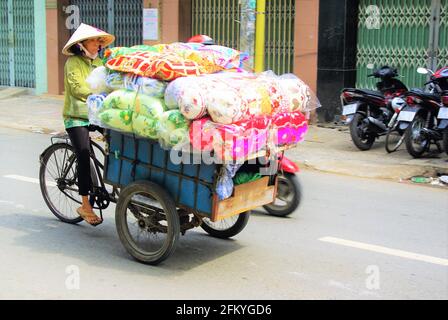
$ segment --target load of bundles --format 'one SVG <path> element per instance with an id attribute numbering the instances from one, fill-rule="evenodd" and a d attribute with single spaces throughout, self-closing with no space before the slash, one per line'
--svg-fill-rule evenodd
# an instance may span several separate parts
<path id="1" fill-rule="evenodd" d="M 241 68 L 248 55 L 233 49 L 216 45 L 205 45 L 194 43 L 173 43 L 173 44 L 149 46 L 119 47 L 105 50 L 105 67 L 97 68 L 92 72 L 87 81 L 93 93 L 87 100 L 90 122 L 99 126 L 133 134 L 141 137 L 158 140 L 162 147 L 199 152 L 212 152 L 215 158 L 226 161 L 243 160 L 265 149 L 295 145 L 303 139 L 307 129 L 307 114 L 310 110 L 319 106 L 319 102 L 308 86 L 293 74 L 278 76 L 271 71 L 258 74 L 247 72 Z"/>

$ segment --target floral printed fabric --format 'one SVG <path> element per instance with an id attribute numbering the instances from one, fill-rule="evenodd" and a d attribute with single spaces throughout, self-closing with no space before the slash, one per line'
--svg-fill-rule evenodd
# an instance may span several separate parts
<path id="1" fill-rule="evenodd" d="M 272 115 L 283 112 L 291 112 L 297 110 L 304 112 L 309 110 L 310 104 L 310 91 L 308 86 L 295 76 L 286 78 L 278 77 L 270 73 L 264 73 L 257 75 L 249 73 L 238 73 L 225 72 L 216 74 L 182 78 L 172 81 L 168 86 L 165 92 L 165 98 L 168 108 L 173 109 L 178 108 L 187 119 L 196 120 L 208 114 L 215 123 L 229 124 L 261 115 Z"/>

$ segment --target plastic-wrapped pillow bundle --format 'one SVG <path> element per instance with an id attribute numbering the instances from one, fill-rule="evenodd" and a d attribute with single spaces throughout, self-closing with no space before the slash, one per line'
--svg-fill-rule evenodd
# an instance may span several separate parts
<path id="1" fill-rule="evenodd" d="M 304 114 L 297 110 L 293 112 L 288 112 L 276 114 L 272 119 L 272 129 L 274 144 L 278 146 L 291 145 L 296 144 L 302 141 L 308 129 L 308 123 L 306 118 Z"/>
<path id="2" fill-rule="evenodd" d="M 104 101 L 104 108 L 108 109 L 112 108 L 117 109 L 127 110 L 135 108 L 134 107 L 135 101 L 137 98 L 137 92 L 129 90 L 124 89 L 120 89 L 113 92 L 108 95 Z"/>
<path id="3" fill-rule="evenodd" d="M 170 110 L 165 112 L 160 116 L 158 124 L 159 136 L 159 142 L 162 147 L 167 149 L 175 147 L 178 148 L 182 147 L 184 145 L 189 143 L 189 127 L 190 123 L 182 114 L 179 110 Z"/>
<path id="4" fill-rule="evenodd" d="M 109 92 L 108 91 L 106 84 L 107 70 L 105 67 L 101 66 L 94 69 L 92 71 L 86 79 L 86 83 L 87 83 L 90 89 L 93 94 L 97 94 L 105 92 Z"/>
<path id="5" fill-rule="evenodd" d="M 233 177 L 234 177 L 238 170 L 241 166 L 241 164 L 236 164 L 230 163 L 222 166 L 217 180 L 216 189 L 216 193 L 219 200 L 224 200 L 228 198 L 232 195 L 234 187 Z"/>
<path id="6" fill-rule="evenodd" d="M 135 99 L 135 102 L 133 108 L 135 112 L 144 116 L 150 117 L 155 119 L 160 117 L 164 113 L 165 109 L 164 102 L 160 99 L 156 98 L 143 94 L 138 94 Z"/>
<path id="7" fill-rule="evenodd" d="M 117 90 L 125 88 L 124 83 L 124 74 L 119 72 L 111 72 L 107 75 L 106 80 L 106 84 L 107 88 L 111 91 Z"/>
<path id="8" fill-rule="evenodd" d="M 101 126 L 105 128 L 109 128 L 124 132 L 132 133 L 132 122 L 133 110 L 126 110 L 116 109 L 110 108 L 112 109 L 105 109 L 99 113 L 99 117 L 101 121 Z"/>
<path id="9" fill-rule="evenodd" d="M 218 45 L 205 45 L 207 46 L 202 46 L 197 49 L 201 56 L 212 61 L 216 64 L 226 69 L 231 69 L 238 68 L 242 67 L 242 62 L 248 58 L 248 55 L 236 50 L 231 48 Z"/>
<path id="10" fill-rule="evenodd" d="M 218 72 L 224 68 L 210 63 L 210 61 L 203 59 L 193 51 L 186 57 L 181 56 L 181 54 L 174 52 L 162 53 L 147 51 L 145 52 L 137 52 L 116 57 L 107 61 L 106 65 L 109 69 L 123 72 L 127 72 L 142 76 L 161 80 L 170 81 L 180 77 L 190 76 Z"/>
<path id="11" fill-rule="evenodd" d="M 99 117 L 99 113 L 103 110 L 103 107 L 104 101 L 107 95 L 104 93 L 102 94 L 96 94 L 90 95 L 87 99 L 88 115 L 90 124 L 100 126 L 102 125 L 101 121 Z"/>
<path id="12" fill-rule="evenodd" d="M 139 94 L 135 102 L 134 111 L 132 119 L 133 125 L 133 132 L 138 135 L 142 137 L 153 139 L 159 139 L 159 129 L 158 123 L 160 118 L 163 114 L 165 110 L 164 102 L 160 99 L 148 96 L 143 94 Z"/>
<path id="13" fill-rule="evenodd" d="M 139 52 L 143 52 L 147 51 L 154 52 L 160 52 L 160 51 L 156 46 L 140 45 L 135 45 L 137 46 L 127 47 L 119 47 L 107 48 L 104 53 L 104 58 L 105 56 L 106 61 L 114 58 L 118 56 L 123 55 Z"/>
<path id="14" fill-rule="evenodd" d="M 132 120 L 133 132 L 137 135 L 142 137 L 157 140 L 159 137 L 158 123 L 159 119 L 146 116 L 134 112 L 132 116 Z"/>
<path id="15" fill-rule="evenodd" d="M 179 109 L 186 118 L 190 120 L 193 120 L 201 118 L 206 115 L 207 111 L 205 97 L 204 97 L 207 93 L 202 86 L 203 82 L 202 77 L 184 77 L 172 81 L 168 86 L 165 93 L 165 100 L 166 104 L 169 109 Z"/>
<path id="16" fill-rule="evenodd" d="M 205 151 L 211 151 L 213 150 L 218 159 L 227 161 L 232 160 L 242 160 L 255 153 L 267 147 L 269 133 L 270 117 L 260 116 L 249 120 L 242 120 L 236 123 L 225 125 L 211 121 L 210 118 L 205 118 L 194 121 L 190 127 L 190 140 L 194 150 Z"/>
<path id="17" fill-rule="evenodd" d="M 308 112 L 321 106 L 316 96 L 312 91 L 309 86 L 300 79 L 293 74 L 286 74 L 279 77 L 279 83 L 284 92 L 290 106 L 290 111 L 298 110 L 302 112 Z"/>
<path id="18" fill-rule="evenodd" d="M 153 97 L 162 98 L 164 95 L 166 87 L 166 83 L 162 81 L 150 78 L 138 76 L 133 74 L 127 74 L 124 78 L 124 87 L 130 90 L 140 91 L 139 92 Z"/>
<path id="19" fill-rule="evenodd" d="M 247 110 L 247 105 L 237 90 L 231 87 L 225 81 L 211 81 L 204 84 L 203 89 L 206 93 L 205 103 L 206 103 L 208 114 L 210 115 L 214 122 L 225 124 L 230 124 L 241 120 L 244 116 Z"/>

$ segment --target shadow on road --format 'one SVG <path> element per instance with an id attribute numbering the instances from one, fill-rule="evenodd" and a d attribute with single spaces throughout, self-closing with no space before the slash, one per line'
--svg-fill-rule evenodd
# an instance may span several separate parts
<path id="1" fill-rule="evenodd" d="M 166 260 L 157 266 L 144 265 L 134 260 L 125 250 L 120 241 L 116 232 L 114 221 L 106 216 L 103 224 L 95 228 L 89 226 L 82 222 L 78 225 L 72 225 L 61 222 L 51 216 L 46 217 L 41 214 L 33 215 L 27 212 L 20 212 L 14 213 L 2 213 L 0 221 L 0 227 L 17 231 L 18 235 L 14 239 L 14 245 L 24 247 L 36 252 L 48 253 L 78 259 L 89 265 L 110 269 L 132 271 L 139 274 L 143 273 L 171 278 L 204 264 L 232 253 L 243 248 L 238 242 L 238 236 L 233 239 L 223 240 L 214 238 L 208 235 L 200 229 L 187 231 L 186 235 L 180 237 L 176 251 Z"/>

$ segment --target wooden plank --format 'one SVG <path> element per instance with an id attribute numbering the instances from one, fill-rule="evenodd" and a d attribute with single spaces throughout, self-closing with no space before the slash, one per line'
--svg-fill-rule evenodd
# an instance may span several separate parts
<path id="1" fill-rule="evenodd" d="M 258 180 L 240 185 L 234 187 L 234 196 L 222 201 L 217 201 L 216 196 L 214 199 L 214 211 L 212 217 L 212 221 L 218 221 L 229 217 L 261 206 L 266 204 L 271 203 L 275 200 L 276 186 L 268 186 L 269 178 L 267 176 Z"/>

